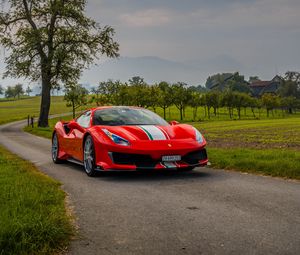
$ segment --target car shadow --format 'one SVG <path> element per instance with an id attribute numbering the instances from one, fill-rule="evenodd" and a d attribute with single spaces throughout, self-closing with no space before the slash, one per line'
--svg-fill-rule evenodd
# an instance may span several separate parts
<path id="1" fill-rule="evenodd" d="M 185 172 L 174 170 L 159 170 L 141 171 L 127 172 L 129 171 L 120 172 L 122 171 L 114 172 L 99 172 L 96 177 L 106 181 L 129 182 L 139 182 L 148 181 L 146 182 L 152 181 L 156 182 L 157 181 L 166 181 L 183 180 L 187 180 L 191 179 L 192 180 L 200 178 L 204 179 L 211 177 L 211 174 L 206 172 L 202 172 L 198 169 L 193 171 Z"/>
<path id="2" fill-rule="evenodd" d="M 121 182 L 140 182 L 147 181 L 147 182 L 151 181 L 155 182 L 160 181 L 188 180 L 193 180 L 197 179 L 206 180 L 211 180 L 213 177 L 215 180 L 217 174 L 214 170 L 213 173 L 210 169 L 206 168 L 197 168 L 191 171 L 169 170 L 171 169 L 163 170 L 154 170 L 132 171 L 108 171 L 98 172 L 94 178 L 102 181 Z M 71 162 L 67 162 L 66 165 L 73 170 L 82 172 L 82 174 L 89 178 L 85 173 L 82 166 Z M 219 177 L 223 179 L 220 175 Z"/>

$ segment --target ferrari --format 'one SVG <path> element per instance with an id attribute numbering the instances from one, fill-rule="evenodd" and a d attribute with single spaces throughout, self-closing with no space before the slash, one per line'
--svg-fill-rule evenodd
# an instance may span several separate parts
<path id="1" fill-rule="evenodd" d="M 189 170 L 199 166 L 205 166 L 208 161 L 207 153 L 205 148 L 206 142 L 202 135 L 197 129 L 190 125 L 184 124 L 180 124 L 176 121 L 167 122 L 156 114 L 146 109 L 138 107 L 116 106 L 94 108 L 86 111 L 77 118 L 68 122 L 60 121 L 56 123 L 52 137 L 52 158 L 54 163 L 61 163 L 65 161 L 71 161 L 83 165 L 85 171 L 88 176 L 95 176 L 98 171 L 127 171 L 160 169 Z"/>

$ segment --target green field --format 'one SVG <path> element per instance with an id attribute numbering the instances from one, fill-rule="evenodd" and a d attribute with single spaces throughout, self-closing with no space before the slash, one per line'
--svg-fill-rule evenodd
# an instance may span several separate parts
<path id="1" fill-rule="evenodd" d="M 27 118 L 28 115 L 38 117 L 39 113 L 40 101 L 41 97 L 29 97 L 31 98 L 26 98 L 18 100 L 10 101 L 0 101 L 0 124 L 2 124 L 13 121 Z M 50 114 L 55 114 L 69 112 L 71 111 L 71 108 L 66 107 L 66 103 L 61 96 L 57 97 L 56 96 L 51 98 L 51 103 Z M 78 110 L 85 109 L 89 106 L 78 109 Z"/>
<path id="2" fill-rule="evenodd" d="M 69 242 L 74 232 L 70 217 L 66 214 L 65 201 L 66 194 L 61 189 L 61 184 L 46 176 L 41 173 L 30 163 L 21 159 L 0 147 L 0 162 L 1 166 L 0 171 L 0 254 L 6 255 L 13 254 L 50 254 L 57 253 L 65 249 Z"/>

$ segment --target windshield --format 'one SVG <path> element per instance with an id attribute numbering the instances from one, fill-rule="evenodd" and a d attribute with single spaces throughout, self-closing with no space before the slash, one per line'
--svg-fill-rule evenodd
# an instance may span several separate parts
<path id="1" fill-rule="evenodd" d="M 166 121 L 154 113 L 148 110 L 140 108 L 118 107 L 109 108 L 100 110 L 96 110 L 94 114 L 93 123 L 95 125 L 121 126 L 122 125 L 162 125 L 160 126 L 170 125 Z"/>

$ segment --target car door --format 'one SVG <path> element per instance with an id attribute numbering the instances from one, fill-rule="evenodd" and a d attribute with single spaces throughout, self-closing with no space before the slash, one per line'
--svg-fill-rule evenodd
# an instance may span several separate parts
<path id="1" fill-rule="evenodd" d="M 82 128 L 82 130 L 77 129 L 73 129 L 71 132 L 72 139 L 70 139 L 70 149 L 72 152 L 72 154 L 73 158 L 74 158 L 81 161 L 83 160 L 83 149 L 82 147 L 83 137 L 86 129 L 90 127 L 91 115 L 91 111 L 84 112 L 81 116 L 76 119 L 76 121 Z"/>

